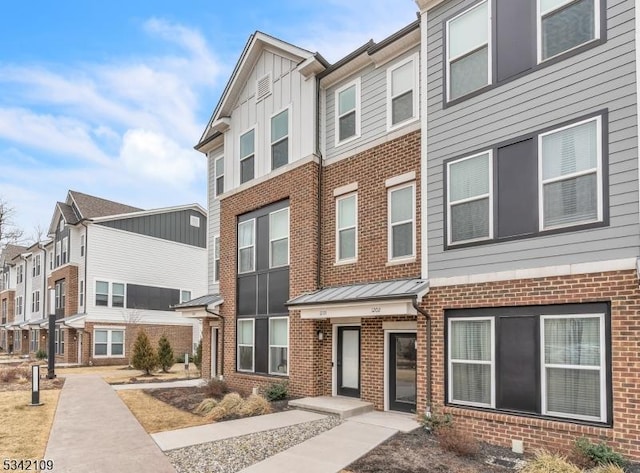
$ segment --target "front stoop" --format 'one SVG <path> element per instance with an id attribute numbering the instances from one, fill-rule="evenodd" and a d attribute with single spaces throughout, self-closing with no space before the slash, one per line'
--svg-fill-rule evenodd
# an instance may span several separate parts
<path id="1" fill-rule="evenodd" d="M 289 401 L 289 406 L 305 410 L 336 415 L 343 419 L 373 411 L 374 407 L 372 403 L 353 398 L 341 396 L 321 396 L 317 397 L 310 397 Z"/>

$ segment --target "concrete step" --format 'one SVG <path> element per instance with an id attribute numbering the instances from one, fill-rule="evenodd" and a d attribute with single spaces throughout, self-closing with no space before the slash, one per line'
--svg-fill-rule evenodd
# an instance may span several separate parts
<path id="1" fill-rule="evenodd" d="M 374 407 L 372 403 L 366 402 L 358 399 L 341 396 L 320 396 L 318 397 L 310 397 L 289 401 L 289 406 L 305 410 L 336 415 L 343 419 L 373 411 Z"/>

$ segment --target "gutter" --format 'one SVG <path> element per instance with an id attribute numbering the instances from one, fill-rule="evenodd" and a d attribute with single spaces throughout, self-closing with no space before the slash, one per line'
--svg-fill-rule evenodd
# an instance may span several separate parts
<path id="1" fill-rule="evenodd" d="M 321 269 L 322 265 L 322 244 L 323 240 L 322 235 L 322 217 L 323 205 L 322 201 L 323 179 L 323 158 L 320 146 L 320 131 L 321 109 L 320 77 L 316 75 L 316 153 L 319 158 L 318 185 L 317 209 L 318 213 L 317 236 L 318 245 L 317 250 L 316 285 L 318 290 L 322 287 Z"/>
<path id="2" fill-rule="evenodd" d="M 427 392 L 426 396 L 427 404 L 427 413 L 431 413 L 432 403 L 432 358 L 431 354 L 432 344 L 432 323 L 431 318 L 427 311 L 421 308 L 418 302 L 418 296 L 416 295 L 412 300 L 412 304 L 416 311 L 425 317 L 427 327 L 426 332 L 427 364 L 426 368 L 427 372 Z"/>

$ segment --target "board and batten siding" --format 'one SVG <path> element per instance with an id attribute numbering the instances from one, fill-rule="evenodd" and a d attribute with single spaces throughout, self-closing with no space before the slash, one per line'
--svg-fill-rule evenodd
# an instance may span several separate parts
<path id="1" fill-rule="evenodd" d="M 220 234 L 220 202 L 215 193 L 215 162 L 224 152 L 223 148 L 219 148 L 210 152 L 207 157 L 208 163 L 208 239 L 207 246 L 208 252 L 207 261 L 208 259 L 207 270 L 208 294 L 214 294 L 219 293 L 219 283 L 214 283 L 214 238 Z"/>
<path id="2" fill-rule="evenodd" d="M 371 142 L 384 137 L 388 134 L 387 127 L 387 71 L 397 63 L 413 55 L 419 55 L 419 47 L 415 47 L 380 66 L 370 65 L 350 77 L 332 85 L 322 92 L 324 96 L 324 156 L 325 160 L 353 154 L 362 150 Z M 335 91 L 356 80 L 359 76 L 361 81 L 360 98 L 361 107 L 360 136 L 336 147 L 336 108 Z M 418 122 L 412 121 L 407 124 L 408 127 Z M 402 129 L 399 128 L 389 133 L 393 133 Z M 415 89 L 419 91 L 419 81 Z"/>
<path id="3" fill-rule="evenodd" d="M 240 186 L 240 168 L 239 145 L 240 136 L 255 127 L 255 179 L 271 173 L 271 154 L 270 123 L 271 117 L 289 107 L 289 143 L 290 147 L 289 162 L 293 162 L 313 154 L 315 150 L 315 98 L 316 82 L 314 78 L 306 80 L 296 69 L 300 60 L 282 55 L 265 49 L 254 66 L 234 107 L 231 116 L 231 127 L 224 135 L 225 165 L 225 192 Z M 256 81 L 271 73 L 271 93 L 260 100 L 256 100 Z"/>
<path id="4" fill-rule="evenodd" d="M 638 200 L 638 162 L 634 35 L 634 2 L 630 0 L 609 0 L 606 5 L 608 38 L 606 43 L 533 72 L 448 108 L 443 108 L 443 26 L 446 19 L 472 5 L 474 0 L 445 2 L 428 13 L 428 236 L 429 278 L 438 278 L 637 257 L 639 253 L 640 235 Z M 603 137 L 608 144 L 609 214 L 611 223 L 607 227 L 528 238 L 509 242 L 492 243 L 471 247 L 445 250 L 443 161 L 490 148 L 501 142 L 585 116 L 608 108 L 608 136 Z"/>

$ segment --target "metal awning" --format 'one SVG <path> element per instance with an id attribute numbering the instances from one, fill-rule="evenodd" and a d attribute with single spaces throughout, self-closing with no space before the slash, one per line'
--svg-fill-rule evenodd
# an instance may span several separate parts
<path id="1" fill-rule="evenodd" d="M 84 321 L 88 314 L 76 314 L 71 316 L 70 316 L 56 320 L 56 325 L 63 325 L 72 328 L 84 328 Z"/>
<path id="2" fill-rule="evenodd" d="M 214 317 L 220 317 L 218 313 L 212 312 L 215 310 L 224 302 L 222 296 L 219 294 L 208 294 L 182 303 L 171 306 L 172 309 L 181 313 L 183 317 L 200 319 Z"/>

